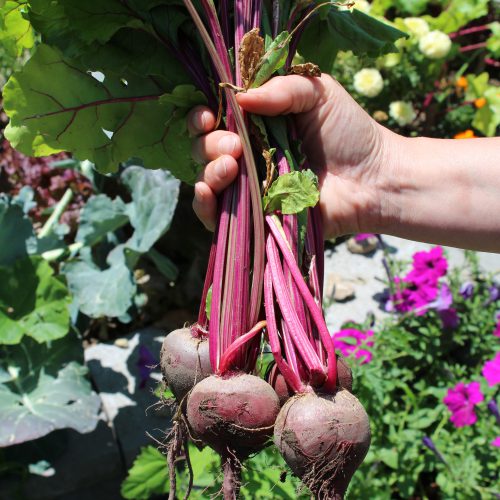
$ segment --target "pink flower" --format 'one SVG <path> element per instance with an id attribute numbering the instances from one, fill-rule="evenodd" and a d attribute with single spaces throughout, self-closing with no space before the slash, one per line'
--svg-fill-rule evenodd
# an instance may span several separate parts
<path id="1" fill-rule="evenodd" d="M 483 401 L 484 397 L 480 390 L 480 386 L 479 382 L 472 382 L 466 385 L 462 382 L 459 382 L 453 389 L 449 389 L 443 401 L 453 415 L 449 418 L 456 428 L 465 426 L 472 425 L 476 422 L 477 417 L 474 411 L 474 406 Z"/>
<path id="2" fill-rule="evenodd" d="M 425 282 L 436 283 L 439 278 L 446 275 L 448 264 L 446 258 L 443 257 L 443 251 L 442 247 L 438 246 L 426 251 L 417 252 L 413 256 L 413 268 L 405 278 L 405 281 L 411 281 L 418 284 Z"/>
<path id="3" fill-rule="evenodd" d="M 493 335 L 500 338 L 500 320 L 499 320 L 493 333 Z"/>
<path id="4" fill-rule="evenodd" d="M 360 233 L 356 235 L 355 234 L 354 240 L 359 243 L 368 239 L 376 236 L 375 234 L 371 233 Z"/>
<path id="5" fill-rule="evenodd" d="M 369 330 L 365 332 L 356 329 L 350 328 L 348 329 L 344 329 L 334 334 L 333 336 L 335 347 L 339 349 L 344 357 L 348 357 L 354 354 L 356 359 L 362 359 L 361 364 L 369 363 L 373 356 L 371 352 L 363 347 L 373 347 L 374 341 L 370 339 L 373 335 L 373 331 Z"/>
<path id="6" fill-rule="evenodd" d="M 437 297 L 438 293 L 438 289 L 436 284 L 427 283 L 423 282 L 419 284 L 404 281 L 400 277 L 395 277 L 394 281 L 397 290 L 394 295 L 391 296 L 391 302 L 394 309 L 399 312 L 403 313 L 413 311 L 418 315 L 421 315 L 425 313 L 427 309 L 427 305 Z"/>
<path id="7" fill-rule="evenodd" d="M 491 443 L 491 445 L 496 447 L 500 447 L 500 436 L 496 437 Z"/>
<path id="8" fill-rule="evenodd" d="M 484 366 L 482 371 L 482 375 L 484 376 L 487 381 L 489 386 L 491 387 L 495 385 L 500 383 L 500 352 L 498 352 L 493 360 L 487 361 Z"/>

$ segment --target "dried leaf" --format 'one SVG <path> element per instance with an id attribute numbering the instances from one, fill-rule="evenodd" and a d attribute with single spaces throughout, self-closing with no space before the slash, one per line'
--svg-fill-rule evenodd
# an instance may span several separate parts
<path id="1" fill-rule="evenodd" d="M 261 60 L 265 53 L 264 44 L 264 39 L 259 36 L 259 28 L 254 28 L 243 36 L 238 55 L 241 75 L 245 89 L 248 88 L 252 82 L 257 69 Z"/>
<path id="2" fill-rule="evenodd" d="M 294 74 L 309 77 L 321 77 L 321 71 L 319 67 L 315 64 L 308 62 L 309 63 L 295 65 L 291 66 L 288 72 L 290 74 Z"/>

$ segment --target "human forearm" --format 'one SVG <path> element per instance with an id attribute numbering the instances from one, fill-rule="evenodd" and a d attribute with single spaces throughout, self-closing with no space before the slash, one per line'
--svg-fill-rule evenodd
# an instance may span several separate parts
<path id="1" fill-rule="evenodd" d="M 387 142 L 391 151 L 385 171 L 384 191 L 380 198 L 381 216 L 378 231 L 409 239 L 492 252 L 500 252 L 500 138 L 465 140 L 461 141 L 424 138 L 409 139 L 391 134 Z"/>

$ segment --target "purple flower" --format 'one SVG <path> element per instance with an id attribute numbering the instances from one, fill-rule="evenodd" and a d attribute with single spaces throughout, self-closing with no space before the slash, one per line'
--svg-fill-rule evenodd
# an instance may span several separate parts
<path id="1" fill-rule="evenodd" d="M 442 247 L 438 246 L 426 251 L 417 252 L 413 256 L 413 268 L 404 279 L 418 284 L 424 282 L 436 283 L 439 278 L 446 275 L 448 266 L 447 260 L 443 256 L 443 251 Z"/>
<path id="2" fill-rule="evenodd" d="M 373 335 L 373 331 L 369 330 L 365 332 L 356 329 L 351 328 L 347 329 L 343 329 L 333 335 L 335 347 L 339 349 L 346 358 L 352 355 L 357 359 L 361 359 L 361 364 L 369 363 L 372 359 L 373 355 L 371 351 L 364 348 L 367 347 L 373 347 L 374 341 L 370 339 Z"/>
<path id="3" fill-rule="evenodd" d="M 443 463 L 447 463 L 446 462 L 441 454 L 430 437 L 426 436 L 425 435 L 422 439 L 423 444 L 435 454 L 437 458 L 443 462 Z"/>
<path id="4" fill-rule="evenodd" d="M 485 305 L 489 305 L 497 301 L 500 297 L 500 288 L 498 285 L 494 284 L 489 289 L 489 297 L 485 304 Z"/>
<path id="5" fill-rule="evenodd" d="M 357 243 L 361 242 L 373 237 L 376 237 L 376 235 L 372 233 L 360 233 L 356 235 L 355 236 L 354 238 Z"/>
<path id="6" fill-rule="evenodd" d="M 472 382 L 467 385 L 460 381 L 454 388 L 449 389 L 443 401 L 453 415 L 449 418 L 456 428 L 465 426 L 472 425 L 477 421 L 477 417 L 474 411 L 474 406 L 483 401 L 484 397 L 480 390 L 480 386 L 479 382 Z"/>
<path id="7" fill-rule="evenodd" d="M 139 347 L 139 356 L 136 365 L 138 369 L 139 373 L 139 386 L 142 390 L 146 385 L 151 373 L 158 363 L 158 362 L 154 356 L 151 352 L 146 346 L 141 344 Z"/>
<path id="8" fill-rule="evenodd" d="M 459 293 L 461 294 L 464 299 L 469 299 L 472 297 L 474 290 L 474 284 L 471 282 L 466 282 L 461 285 Z"/>
<path id="9" fill-rule="evenodd" d="M 499 408 L 495 400 L 493 399 L 492 399 L 488 402 L 487 407 L 488 409 L 493 415 L 496 419 L 497 422 L 500 426 L 500 413 Z"/>
<path id="10" fill-rule="evenodd" d="M 500 436 L 496 437 L 491 443 L 491 445 L 496 447 L 500 447 Z"/>
<path id="11" fill-rule="evenodd" d="M 493 360 L 487 361 L 483 367 L 482 374 L 487 381 L 489 386 L 491 387 L 497 384 L 500 384 L 500 352 L 498 352 Z"/>
<path id="12" fill-rule="evenodd" d="M 441 319 L 443 328 L 446 329 L 453 330 L 457 328 L 459 324 L 459 318 L 455 308 L 450 308 L 445 310 L 439 311 L 440 319 Z"/>

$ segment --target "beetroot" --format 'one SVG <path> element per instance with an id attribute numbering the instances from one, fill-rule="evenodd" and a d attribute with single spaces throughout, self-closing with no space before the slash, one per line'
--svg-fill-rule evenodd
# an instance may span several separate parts
<path id="1" fill-rule="evenodd" d="M 206 338 L 193 336 L 194 331 L 190 328 L 183 328 L 174 331 L 167 335 L 162 346 L 160 358 L 162 374 L 165 380 L 178 402 L 181 403 L 190 390 L 200 381 L 208 376 L 212 373 L 209 356 L 208 342 Z"/>
<path id="2" fill-rule="evenodd" d="M 224 473 L 224 482 L 223 486 L 224 500 L 237 498 L 240 484 L 241 462 L 251 454 L 259 451 L 271 442 L 274 424 L 280 408 L 278 397 L 270 385 L 256 376 L 242 373 L 231 373 L 224 377 L 210 376 L 196 385 L 188 397 L 187 416 L 190 426 L 199 438 L 220 454 Z"/>
<path id="3" fill-rule="evenodd" d="M 282 408 L 275 423 L 274 440 L 286 462 L 294 472 L 318 499 L 339 500 L 343 499 L 350 480 L 366 455 L 370 444 L 370 429 L 368 417 L 361 403 L 348 390 L 342 389 L 333 395 L 307 393 L 294 396 Z"/>

